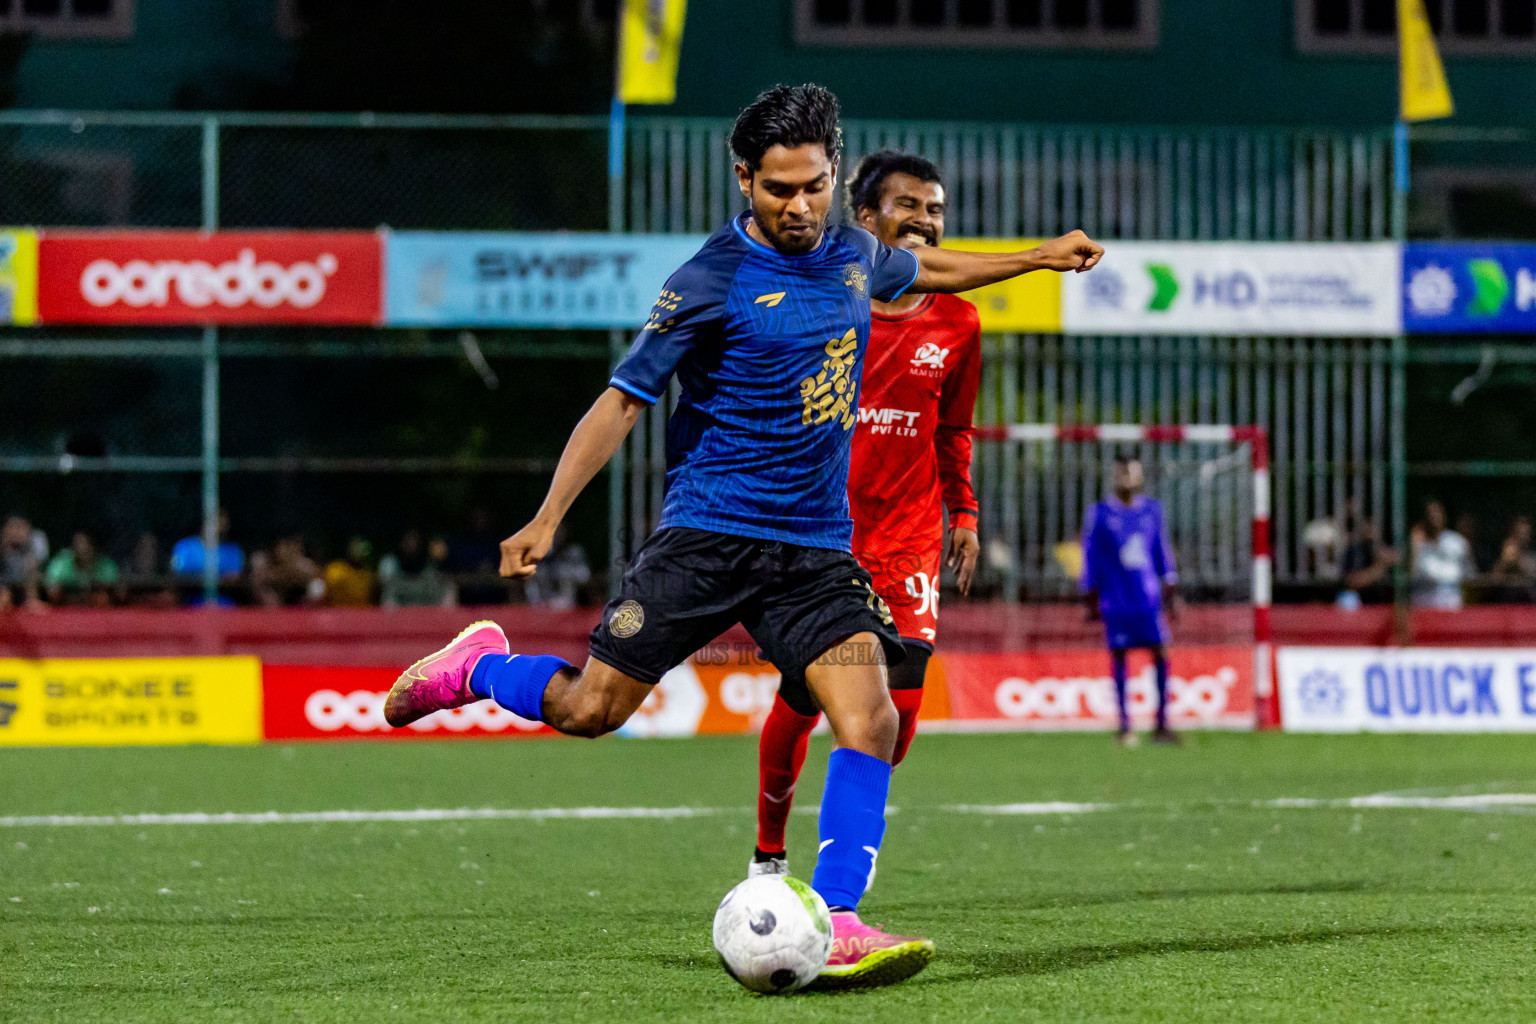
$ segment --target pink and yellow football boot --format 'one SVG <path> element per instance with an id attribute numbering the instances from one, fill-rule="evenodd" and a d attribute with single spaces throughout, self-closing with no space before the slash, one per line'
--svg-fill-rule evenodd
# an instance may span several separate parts
<path id="1" fill-rule="evenodd" d="M 435 711 L 463 706 L 482 699 L 470 689 L 470 678 L 478 658 L 486 654 L 509 655 L 508 642 L 500 626 L 491 621 L 478 621 L 469 626 L 445 647 L 414 663 L 400 675 L 387 695 L 384 705 L 384 717 L 390 725 L 397 728 L 405 726 Z"/>
<path id="2" fill-rule="evenodd" d="M 891 985 L 903 981 L 919 972 L 931 962 L 936 952 L 931 940 L 890 935 L 862 923 L 854 911 L 832 912 L 833 948 L 827 964 L 807 989 L 819 991 L 834 991 Z"/>

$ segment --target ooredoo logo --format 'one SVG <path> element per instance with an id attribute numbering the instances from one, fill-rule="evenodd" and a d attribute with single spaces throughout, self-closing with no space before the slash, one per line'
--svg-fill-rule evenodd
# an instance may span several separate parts
<path id="1" fill-rule="evenodd" d="M 387 692 L 357 690 L 345 694 L 330 689 L 313 692 L 304 702 L 304 717 L 309 724 L 322 732 L 333 733 L 344 730 L 359 732 L 385 731 L 389 728 L 382 712 Z M 411 724 L 409 728 L 419 732 L 431 732 L 441 728 L 451 732 L 465 732 L 476 728 L 495 733 L 511 728 L 526 731 L 539 730 L 542 724 L 524 719 L 503 709 L 491 701 L 481 701 L 473 704 L 431 714 Z"/>
<path id="2" fill-rule="evenodd" d="M 368 232 L 58 232 L 44 232 L 39 243 L 38 317 L 43 323 L 169 325 L 248 324 L 378 324 L 382 318 L 383 243 L 380 235 Z"/>
<path id="3" fill-rule="evenodd" d="M 193 308 L 205 308 L 215 303 L 231 310 L 251 303 L 267 310 L 286 303 L 302 310 L 316 306 L 325 296 L 328 278 L 338 271 L 338 258 L 326 251 L 312 261 L 297 261 L 286 267 L 270 259 L 258 262 L 254 249 L 242 249 L 237 258 L 214 266 L 205 261 L 133 260 L 121 266 L 109 259 L 99 259 L 89 264 L 80 276 L 80 295 L 95 307 L 107 307 L 119 302 L 135 308 L 150 306 L 165 307 L 174 288 L 178 301 Z"/>

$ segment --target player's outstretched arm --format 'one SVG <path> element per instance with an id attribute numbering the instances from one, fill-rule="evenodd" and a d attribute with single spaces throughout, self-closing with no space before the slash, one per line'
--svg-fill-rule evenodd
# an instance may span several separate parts
<path id="1" fill-rule="evenodd" d="M 1033 249 L 1014 253 L 978 253 L 923 245 L 913 251 L 919 260 L 919 272 L 910 290 L 919 293 L 953 293 L 971 290 L 1041 269 L 1081 272 L 1091 269 L 1103 255 L 1104 250 L 1079 229 L 1044 243 Z"/>
<path id="2" fill-rule="evenodd" d="M 616 452 L 634 425 L 645 403 L 621 390 L 610 387 L 601 395 L 575 428 L 557 466 L 549 491 L 534 520 L 500 545 L 501 555 L 500 574 L 504 577 L 528 577 L 535 573 L 537 565 L 549 552 L 556 529 L 576 497 Z"/>

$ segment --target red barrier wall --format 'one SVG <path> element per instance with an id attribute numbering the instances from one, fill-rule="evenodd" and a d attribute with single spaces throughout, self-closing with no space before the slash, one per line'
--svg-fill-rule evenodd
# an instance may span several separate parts
<path id="1" fill-rule="evenodd" d="M 599 617 L 595 609 L 551 613 L 519 605 L 474 609 L 338 610 L 55 610 L 38 613 L 16 610 L 0 614 L 0 657 L 110 657 L 251 654 L 271 664 L 402 666 L 441 645 L 475 617 L 493 618 L 505 627 L 514 649 L 553 653 L 580 664 L 586 657 L 588 633 Z M 1097 645 L 1097 628 L 1084 623 L 1078 605 L 954 605 L 945 607 L 941 621 L 940 649 L 957 652 L 999 652 L 1047 647 Z M 1487 606 L 1456 612 L 1414 611 L 1410 619 L 1415 643 L 1428 646 L 1531 646 L 1536 639 L 1536 606 Z M 1369 607 L 1351 614 L 1320 606 L 1275 606 L 1273 616 L 1277 644 L 1379 646 L 1393 642 L 1391 608 Z M 1251 610 L 1243 606 L 1191 606 L 1174 628 L 1176 643 L 1222 645 L 1248 633 Z M 747 635 L 738 628 L 725 639 L 749 643 Z"/>

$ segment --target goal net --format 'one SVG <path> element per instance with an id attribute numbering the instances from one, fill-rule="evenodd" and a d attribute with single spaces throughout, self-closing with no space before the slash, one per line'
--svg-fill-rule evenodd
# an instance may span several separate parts
<path id="1" fill-rule="evenodd" d="M 1269 480 L 1267 436 L 1260 427 L 1224 425 L 1161 426 L 1016 424 L 978 428 L 975 474 L 984 528 L 980 586 L 998 600 L 988 606 L 956 607 L 940 626 L 950 675 L 976 668 L 990 679 L 1010 667 L 1007 687 L 957 677 L 952 694 L 968 689 L 1035 727 L 1099 727 L 1115 713 L 1103 626 L 1089 620 L 1079 593 L 1084 517 L 1094 504 L 1111 493 L 1115 457 L 1123 451 L 1142 461 L 1146 494 L 1161 501 L 1179 576 L 1180 608 L 1171 625 L 1172 706 L 1176 724 L 1245 727 L 1273 725 L 1275 719 L 1270 624 Z M 1138 718 L 1149 717 L 1156 701 L 1153 673 L 1145 654 L 1132 653 L 1131 705 Z"/>

